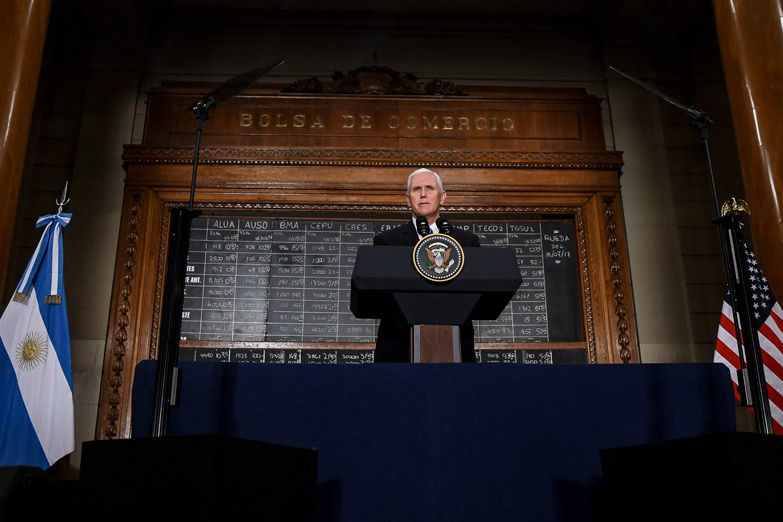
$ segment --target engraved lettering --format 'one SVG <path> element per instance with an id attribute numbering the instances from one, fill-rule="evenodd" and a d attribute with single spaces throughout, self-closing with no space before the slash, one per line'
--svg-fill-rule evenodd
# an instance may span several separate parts
<path id="1" fill-rule="evenodd" d="M 423 119 L 423 123 L 422 128 L 425 129 L 439 129 L 437 121 L 439 117 L 435 116 L 434 116 L 431 121 L 427 116 L 423 116 L 422 119 Z"/>

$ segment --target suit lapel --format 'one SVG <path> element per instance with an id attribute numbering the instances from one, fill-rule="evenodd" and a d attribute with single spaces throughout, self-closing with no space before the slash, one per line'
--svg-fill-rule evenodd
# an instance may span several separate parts
<path id="1" fill-rule="evenodd" d="M 412 221 L 408 221 L 408 226 L 404 228 L 405 240 L 405 244 L 408 246 L 415 246 L 419 240 L 418 235 Z"/>

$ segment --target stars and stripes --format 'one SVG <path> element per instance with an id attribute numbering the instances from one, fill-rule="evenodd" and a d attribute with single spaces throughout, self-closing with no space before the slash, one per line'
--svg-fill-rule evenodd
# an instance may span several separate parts
<path id="1" fill-rule="evenodd" d="M 750 304 L 755 322 L 761 353 L 773 425 L 775 434 L 783 434 L 783 310 L 773 294 L 754 254 L 740 233 L 738 239 L 741 250 L 744 252 L 751 300 Z M 714 362 L 721 363 L 729 367 L 734 385 L 735 396 L 739 399 L 737 370 L 741 367 L 734 318 L 734 312 L 727 289 L 724 299 L 714 358 Z M 747 361 L 744 351 L 742 361 Z"/>

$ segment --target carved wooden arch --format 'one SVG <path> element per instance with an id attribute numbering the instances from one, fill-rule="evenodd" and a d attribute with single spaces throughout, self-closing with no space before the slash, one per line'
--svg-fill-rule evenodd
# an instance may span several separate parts
<path id="1" fill-rule="evenodd" d="M 620 193 L 621 153 L 604 150 L 599 101 L 579 90 L 510 90 L 472 87 L 469 95 L 428 97 L 417 92 L 406 97 L 283 93 L 284 85 L 253 89 L 217 110 L 205 128 L 199 166 L 195 207 L 202 210 L 259 213 L 404 213 L 404 179 L 411 170 L 425 165 L 440 172 L 449 187 L 448 212 L 476 216 L 545 214 L 552 213 L 573 215 L 577 231 L 579 272 L 585 339 L 580 347 L 586 351 L 588 363 L 631 363 L 639 360 Z M 127 173 L 96 437 L 100 439 L 130 437 L 130 397 L 136 363 L 156 356 L 167 251 L 169 208 L 188 202 L 193 159 L 192 117 L 181 109 L 214 86 L 169 83 L 151 92 L 143 144 L 126 146 L 124 157 Z M 436 129 L 396 129 L 382 123 L 416 116 L 418 124 L 449 113 L 472 115 L 474 126 L 459 133 Z M 244 114 L 272 109 L 282 128 L 264 129 L 242 127 Z M 512 133 L 494 136 L 476 123 L 518 115 L 523 127 L 515 127 Z M 371 113 L 373 126 L 358 134 L 345 115 L 357 116 Z M 294 123 L 315 115 L 326 129 L 291 128 Z"/>

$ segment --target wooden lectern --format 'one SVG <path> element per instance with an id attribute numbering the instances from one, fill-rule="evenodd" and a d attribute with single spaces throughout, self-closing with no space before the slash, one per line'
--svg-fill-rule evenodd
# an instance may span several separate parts
<path id="1" fill-rule="evenodd" d="M 494 320 L 500 315 L 523 281 L 512 249 L 501 247 L 477 248 L 464 248 L 464 266 L 458 276 L 446 282 L 432 282 L 422 277 L 415 268 L 412 260 L 413 246 L 365 246 L 359 248 L 351 281 L 351 310 L 357 318 L 371 318 L 402 317 L 411 328 L 411 362 L 461 362 L 459 326 L 470 320 Z"/>

